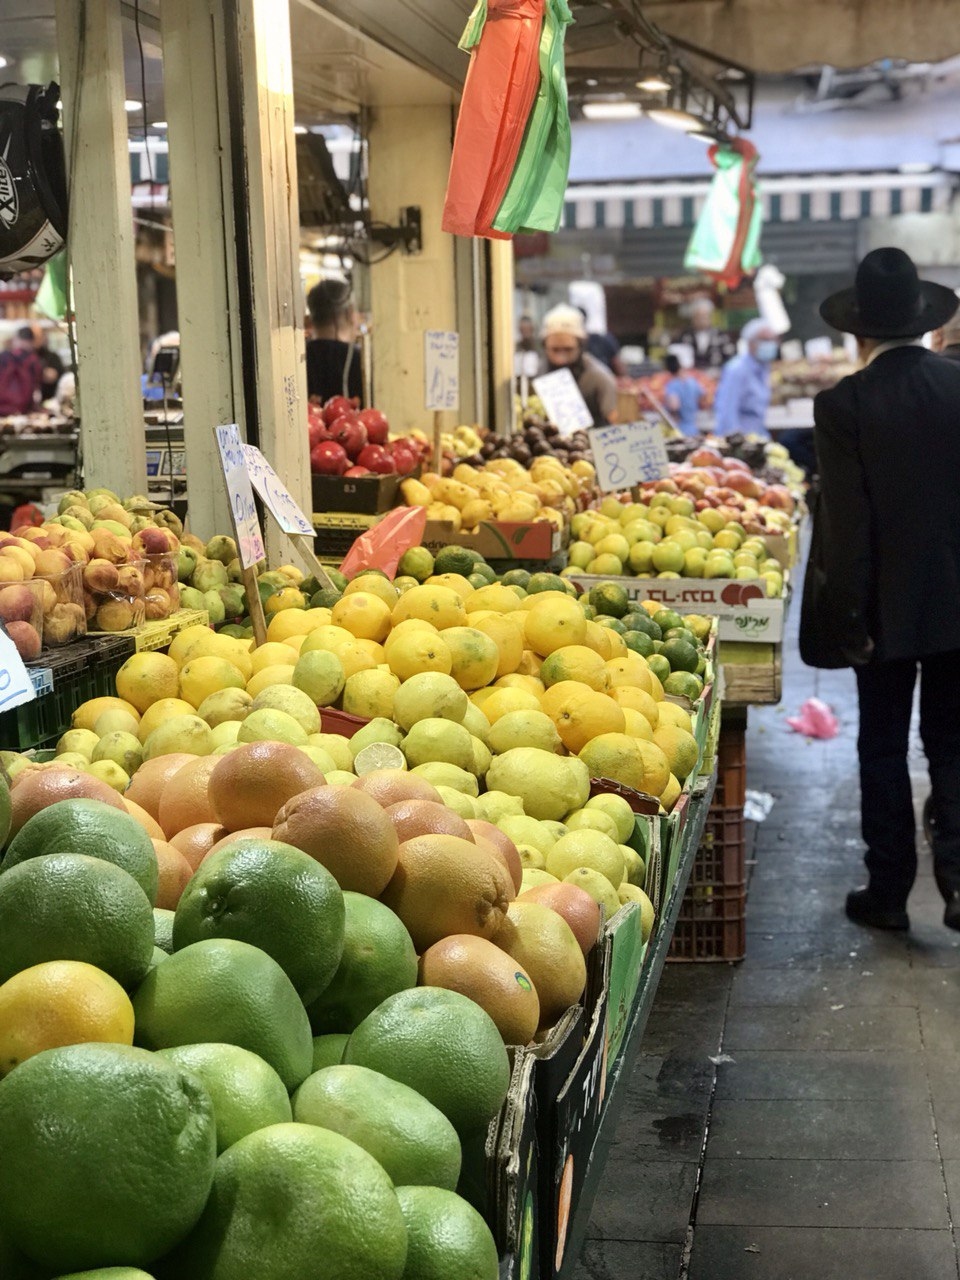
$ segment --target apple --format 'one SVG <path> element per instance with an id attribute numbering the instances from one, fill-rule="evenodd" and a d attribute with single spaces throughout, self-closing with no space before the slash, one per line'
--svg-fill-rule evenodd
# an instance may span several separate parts
<path id="1" fill-rule="evenodd" d="M 349 457 L 355 461 L 367 443 L 367 430 L 354 414 L 346 414 L 336 419 L 330 428 L 330 438 L 343 447 Z"/>
<path id="2" fill-rule="evenodd" d="M 376 473 L 383 474 L 395 473 L 396 468 L 393 457 L 387 449 L 380 445 L 373 444 L 367 446 L 362 450 L 357 459 L 358 464 Z"/>
<path id="3" fill-rule="evenodd" d="M 373 444 L 386 445 L 389 433 L 389 424 L 385 415 L 378 409 L 372 408 L 361 411 L 357 416 L 366 428 L 368 441 Z"/>
<path id="4" fill-rule="evenodd" d="M 349 461 L 346 452 L 341 445 L 331 440 L 321 442 L 312 449 L 310 455 L 311 469 L 315 474 L 336 475 L 341 475 L 348 469 Z"/>

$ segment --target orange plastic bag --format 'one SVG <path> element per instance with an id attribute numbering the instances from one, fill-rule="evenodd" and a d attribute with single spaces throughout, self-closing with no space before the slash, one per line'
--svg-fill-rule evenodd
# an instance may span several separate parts
<path id="1" fill-rule="evenodd" d="M 540 83 L 539 49 L 544 17 L 544 0 L 487 0 L 484 22 L 482 2 L 474 12 L 461 47 L 473 48 L 459 113 L 442 225 L 445 231 L 463 236 L 506 237 L 491 226 L 509 185 Z"/>
<path id="2" fill-rule="evenodd" d="M 400 559 L 407 550 L 421 544 L 426 522 L 426 510 L 421 507 L 404 508 L 396 509 L 368 531 L 357 538 L 341 564 L 340 571 L 349 578 L 364 570 L 373 568 L 381 570 L 392 579 L 395 575 Z"/>

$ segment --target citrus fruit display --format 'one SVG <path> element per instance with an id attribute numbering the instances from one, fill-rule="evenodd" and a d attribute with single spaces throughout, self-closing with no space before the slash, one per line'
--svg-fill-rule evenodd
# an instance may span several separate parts
<path id="1" fill-rule="evenodd" d="M 456 1276 L 471 1280 L 496 1280 L 499 1265 L 496 1245 L 487 1225 L 473 1206 L 456 1194 L 435 1186 L 398 1186 L 397 1195 L 407 1229 L 408 1243 L 406 1274 L 413 1280 L 444 1280 Z"/>
<path id="2" fill-rule="evenodd" d="M 160 1050 L 158 1055 L 199 1078 L 209 1093 L 213 1105 L 218 1155 L 248 1134 L 273 1124 L 288 1122 L 292 1119 L 291 1105 L 287 1090 L 277 1073 L 260 1057 L 236 1045 L 213 1043 L 200 1043 Z"/>

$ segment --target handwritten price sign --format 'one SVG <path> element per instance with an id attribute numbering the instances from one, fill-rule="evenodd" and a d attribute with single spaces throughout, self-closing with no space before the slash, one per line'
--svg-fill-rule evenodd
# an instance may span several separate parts
<path id="1" fill-rule="evenodd" d="M 8 710 L 34 699 L 36 695 L 30 676 L 13 641 L 0 625 L 0 709 Z"/>
<path id="2" fill-rule="evenodd" d="M 459 409 L 459 336 L 457 332 L 435 331 L 425 331 L 425 406 L 427 410 L 441 411 L 446 410 L 455 411 Z"/>
<path id="3" fill-rule="evenodd" d="M 215 431 L 238 544 L 239 558 L 244 569 L 248 569 L 265 559 L 265 550 L 256 510 L 250 478 L 247 471 L 244 447 L 237 424 L 227 424 L 216 427 Z"/>
<path id="4" fill-rule="evenodd" d="M 315 530 L 271 465 L 256 446 L 244 443 L 243 450 L 247 474 L 251 484 L 282 530 L 287 535 L 315 537 Z"/>
<path id="5" fill-rule="evenodd" d="M 593 456 L 597 472 L 597 483 L 602 492 L 628 489 L 638 483 L 660 479 L 668 474 L 669 466 L 663 431 L 658 421 L 639 421 L 633 423 L 595 428 L 590 433 Z"/>
<path id="6" fill-rule="evenodd" d="M 592 427 L 594 419 L 570 369 L 563 368 L 534 379 L 533 385 L 536 395 L 541 399 L 549 421 L 555 425 L 564 436 L 571 435 L 577 430 Z"/>

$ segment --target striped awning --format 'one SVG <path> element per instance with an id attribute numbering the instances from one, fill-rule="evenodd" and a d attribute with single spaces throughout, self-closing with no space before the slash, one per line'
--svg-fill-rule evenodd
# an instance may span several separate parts
<path id="1" fill-rule="evenodd" d="M 766 223 L 848 221 L 907 213 L 924 213 L 948 209 L 956 181 L 954 176 L 938 170 L 915 175 L 898 172 L 834 174 L 770 177 L 759 180 L 764 217 Z M 564 214 L 564 226 L 571 229 L 614 228 L 693 227 L 709 192 L 709 179 L 607 184 L 582 184 L 568 188 Z"/>

